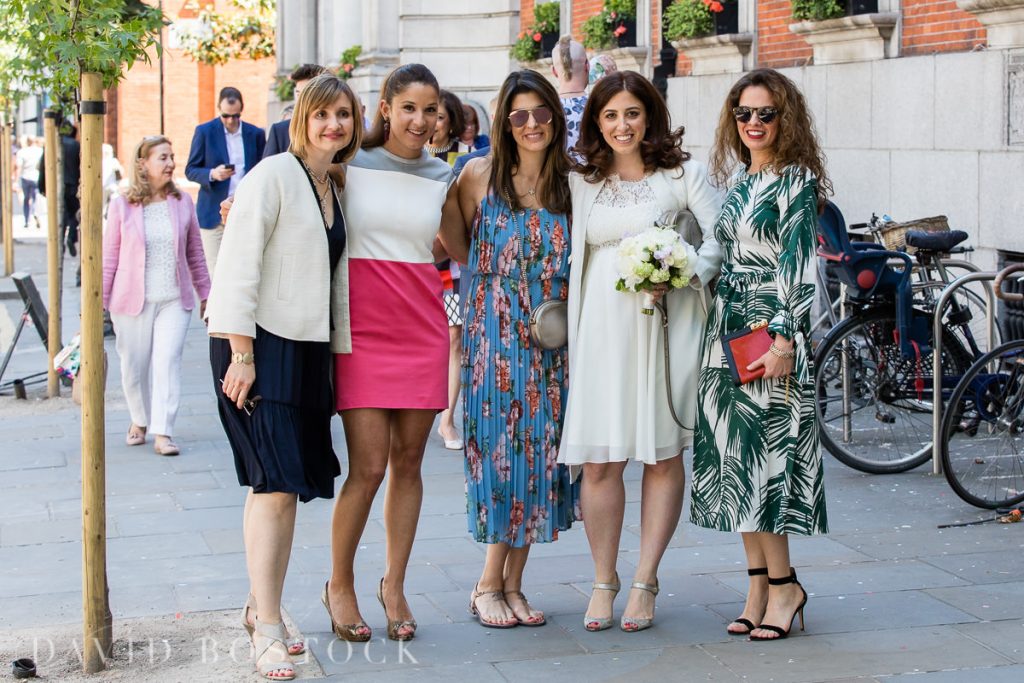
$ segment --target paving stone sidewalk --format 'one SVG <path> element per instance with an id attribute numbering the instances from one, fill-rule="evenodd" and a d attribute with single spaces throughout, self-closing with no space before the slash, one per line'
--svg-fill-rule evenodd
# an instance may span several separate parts
<path id="1" fill-rule="evenodd" d="M 863 476 L 825 456 L 831 535 L 792 541 L 794 564 L 809 594 L 806 632 L 779 643 L 755 643 L 726 635 L 724 626 L 741 611 L 746 578 L 740 537 L 681 524 L 662 562 L 656 626 L 636 635 L 613 629 L 592 635 L 581 627 L 593 572 L 582 524 L 532 551 L 525 584 L 531 602 L 548 614 L 547 626 L 499 631 L 480 628 L 467 612 L 468 597 L 482 566 L 484 550 L 467 535 L 461 454 L 445 450 L 434 433 L 425 458 L 423 511 L 407 581 L 409 601 L 420 626 L 416 640 L 402 647 L 375 638 L 368 648 L 350 648 L 333 638 L 318 596 L 328 575 L 331 500 L 301 505 L 285 596 L 286 610 L 310 643 L 314 659 L 303 675 L 358 681 L 448 680 L 527 681 L 561 676 L 568 680 L 778 681 L 911 680 L 920 683 L 985 680 L 989 683 L 1024 680 L 1024 583 L 1018 570 L 1024 550 L 1024 525 L 991 524 L 939 531 L 938 524 L 981 519 L 991 515 L 963 504 L 927 467 L 897 476 Z M 177 459 L 156 457 L 149 446 L 128 449 L 122 441 L 129 419 L 120 389 L 113 340 L 106 342 L 110 360 L 107 411 L 108 572 L 115 627 L 141 619 L 155 620 L 173 634 L 178 620 L 210 614 L 227 634 L 248 589 L 240 529 L 243 498 L 213 404 L 204 328 L 194 320 L 185 349 L 182 407 L 176 430 L 183 452 Z M 0 396 L 0 636 L 67 630 L 80 620 L 81 591 L 79 413 L 69 399 L 20 401 Z M 356 560 L 362 611 L 377 635 L 384 635 L 384 614 L 373 596 L 385 562 L 381 500 L 377 500 Z M 640 467 L 628 466 L 626 523 L 618 568 L 625 584 L 634 570 L 639 552 Z M 45 355 L 34 330 L 26 330 L 7 375 L 11 378 L 44 368 Z M 43 241 L 26 238 L 17 242 L 18 268 L 34 271 L 45 301 Z M 65 338 L 75 331 L 78 292 L 71 272 L 65 273 Z M 188 680 L 255 680 L 243 656 L 236 665 Z M 3 319 L 21 312 L 17 301 L 0 300 L 0 342 L 8 337 Z M 340 419 L 334 425 L 336 451 L 345 465 Z M 157 667 L 140 680 L 179 680 Z M 617 616 L 625 605 L 624 593 L 616 602 Z M 11 664 L 0 661 L 0 679 Z M 4 278 L 0 293 L 14 289 Z"/>

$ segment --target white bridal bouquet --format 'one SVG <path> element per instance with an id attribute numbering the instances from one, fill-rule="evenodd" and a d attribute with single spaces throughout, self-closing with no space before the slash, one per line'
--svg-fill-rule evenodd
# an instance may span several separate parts
<path id="1" fill-rule="evenodd" d="M 697 256 L 696 250 L 673 229 L 666 227 L 654 227 L 643 232 L 623 239 L 618 246 L 618 269 L 620 277 L 616 284 L 616 291 L 642 292 L 644 296 L 642 314 L 652 315 L 654 311 L 654 298 L 650 291 L 658 284 L 667 284 L 670 288 L 677 289 L 687 286 L 694 273 Z"/>

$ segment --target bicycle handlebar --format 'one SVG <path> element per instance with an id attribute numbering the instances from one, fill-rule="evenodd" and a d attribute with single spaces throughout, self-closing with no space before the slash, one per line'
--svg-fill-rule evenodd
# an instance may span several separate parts
<path id="1" fill-rule="evenodd" d="M 1004 301 L 1011 302 L 1020 302 L 1024 301 L 1024 294 L 1004 291 L 1002 288 L 1003 281 L 1009 276 L 1015 273 L 1024 271 L 1024 263 L 1018 263 L 1009 266 L 1000 271 L 996 276 L 993 286 L 996 296 Z"/>

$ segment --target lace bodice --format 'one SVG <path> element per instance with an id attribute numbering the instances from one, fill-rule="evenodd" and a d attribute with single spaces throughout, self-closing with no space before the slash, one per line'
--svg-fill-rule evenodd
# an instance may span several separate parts
<path id="1" fill-rule="evenodd" d="M 145 261 L 145 301 L 150 302 L 170 301 L 181 296 L 176 275 L 176 237 L 167 201 L 148 204 L 143 208 L 143 214 L 146 246 Z"/>
<path id="2" fill-rule="evenodd" d="M 622 181 L 616 174 L 608 178 L 598 195 L 589 217 L 586 238 L 587 244 L 594 247 L 613 246 L 624 237 L 635 234 L 652 227 L 660 214 L 660 206 L 647 178 L 636 181 Z"/>

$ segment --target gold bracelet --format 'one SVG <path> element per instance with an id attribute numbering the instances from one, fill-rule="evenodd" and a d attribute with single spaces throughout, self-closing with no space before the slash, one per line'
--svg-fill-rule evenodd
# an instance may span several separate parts
<path id="1" fill-rule="evenodd" d="M 773 342 L 769 347 L 769 351 L 775 356 L 782 359 L 790 359 L 795 358 L 796 354 L 795 350 L 784 351 L 776 346 Z"/>

